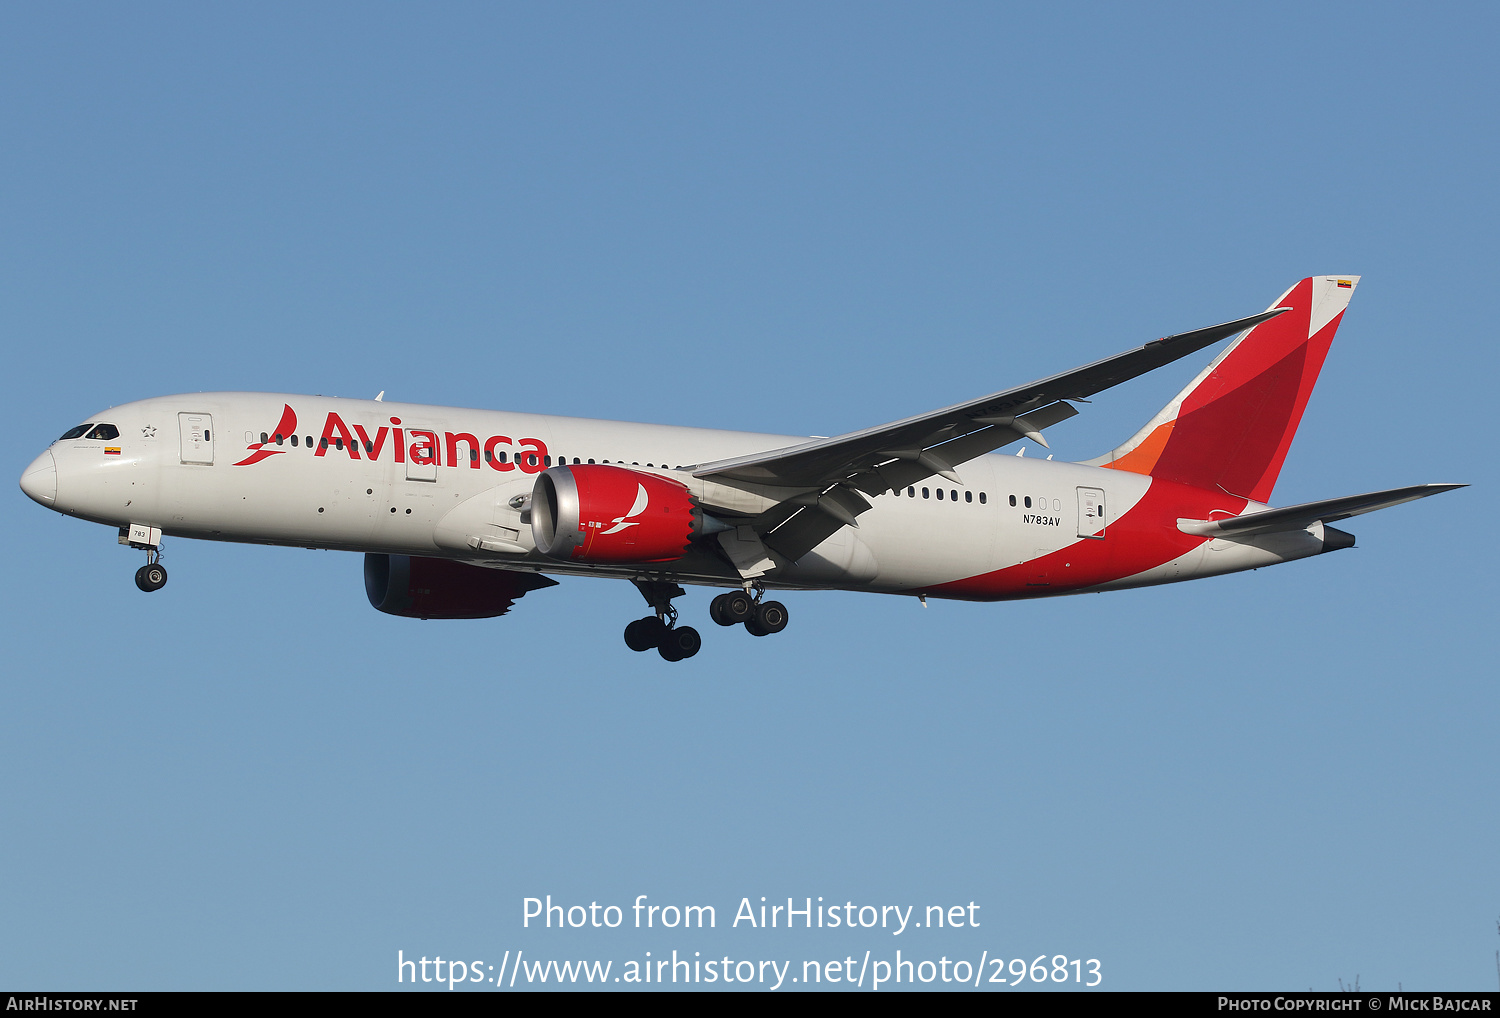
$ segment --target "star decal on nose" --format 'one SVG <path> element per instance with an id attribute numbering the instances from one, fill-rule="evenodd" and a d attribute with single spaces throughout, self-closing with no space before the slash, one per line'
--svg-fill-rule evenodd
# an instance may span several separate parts
<path id="1" fill-rule="evenodd" d="M 154 438 L 157 430 L 154 426 L 146 426 L 141 429 L 142 436 L 145 438 Z"/>

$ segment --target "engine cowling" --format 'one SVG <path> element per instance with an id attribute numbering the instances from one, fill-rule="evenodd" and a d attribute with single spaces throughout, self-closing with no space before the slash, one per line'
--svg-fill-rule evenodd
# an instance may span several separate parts
<path id="1" fill-rule="evenodd" d="M 703 518 L 685 484 L 656 474 L 609 464 L 554 466 L 537 476 L 530 505 L 532 533 L 538 550 L 552 558 L 589 563 L 667 562 L 683 557 Z"/>
<path id="2" fill-rule="evenodd" d="M 497 617 L 506 613 L 514 602 L 530 590 L 555 585 L 557 581 L 538 574 L 478 567 L 451 560 L 367 553 L 364 562 L 364 577 L 367 596 L 372 606 L 385 613 L 405 617 L 428 619 L 468 619 Z"/>

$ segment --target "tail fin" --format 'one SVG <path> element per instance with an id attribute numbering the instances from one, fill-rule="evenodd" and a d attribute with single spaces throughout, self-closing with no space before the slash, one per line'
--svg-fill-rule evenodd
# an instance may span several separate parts
<path id="1" fill-rule="evenodd" d="M 1301 280 L 1270 307 L 1292 309 L 1245 332 L 1126 444 L 1088 463 L 1227 492 L 1262 503 L 1268 501 L 1328 350 L 1359 276 L 1318 276 Z"/>

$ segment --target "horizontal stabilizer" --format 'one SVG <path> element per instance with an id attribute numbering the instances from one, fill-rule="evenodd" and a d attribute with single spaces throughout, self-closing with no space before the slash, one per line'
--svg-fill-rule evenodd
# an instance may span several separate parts
<path id="1" fill-rule="evenodd" d="M 1466 486 L 1462 484 L 1423 484 L 1255 512 L 1219 520 L 1178 519 L 1178 529 L 1189 534 L 1212 537 L 1225 536 L 1240 536 L 1281 531 L 1301 530 L 1318 523 L 1326 524 Z"/>

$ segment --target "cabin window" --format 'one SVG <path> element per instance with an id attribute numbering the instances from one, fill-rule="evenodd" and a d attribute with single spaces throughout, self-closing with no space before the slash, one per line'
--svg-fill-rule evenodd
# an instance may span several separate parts
<path id="1" fill-rule="evenodd" d="M 594 458 L 589 458 L 587 462 L 590 464 L 594 464 L 595 462 Z"/>
<path id="2" fill-rule="evenodd" d="M 1028 508 L 1032 508 L 1032 500 L 1030 496 L 1024 496 L 1024 507 Z"/>
<path id="3" fill-rule="evenodd" d="M 914 486 L 909 486 L 907 490 L 908 497 L 915 497 L 916 494 Z"/>
<path id="4" fill-rule="evenodd" d="M 341 437 L 335 438 L 335 445 L 336 449 L 340 450 L 344 449 L 343 440 Z"/>
<path id="5" fill-rule="evenodd" d="M 295 434 L 290 437 L 291 446 L 297 447 L 299 443 L 299 438 Z"/>
<path id="6" fill-rule="evenodd" d="M 926 487 L 922 487 L 922 496 L 925 500 L 930 497 L 929 493 L 929 489 Z"/>
<path id="7" fill-rule="evenodd" d="M 943 500 L 944 496 L 944 492 L 943 489 L 936 489 L 936 498 L 939 500 Z"/>
<path id="8" fill-rule="evenodd" d="M 469 451 L 469 457 L 472 463 L 478 461 L 479 452 L 477 449 L 471 448 Z M 367 449 L 372 448 L 367 442 Z"/>
<path id="9" fill-rule="evenodd" d="M 1009 496 L 1009 505 L 1013 507 L 1017 505 L 1017 497 L 1013 494 Z"/>
<path id="10" fill-rule="evenodd" d="M 261 433 L 260 437 L 260 441 L 262 445 L 266 444 L 269 440 L 269 437 L 267 433 Z"/>
<path id="11" fill-rule="evenodd" d="M 980 492 L 979 499 L 981 505 L 986 504 L 987 500 L 986 492 Z"/>
<path id="12" fill-rule="evenodd" d="M 284 436 L 278 433 L 274 436 L 274 440 L 277 445 L 282 445 L 284 441 Z"/>
<path id="13" fill-rule="evenodd" d="M 973 503 L 973 493 L 970 491 L 965 491 L 965 503 Z"/>
<path id="14" fill-rule="evenodd" d="M 325 450 L 328 448 L 328 438 L 319 438 L 319 445 L 320 449 Z"/>

